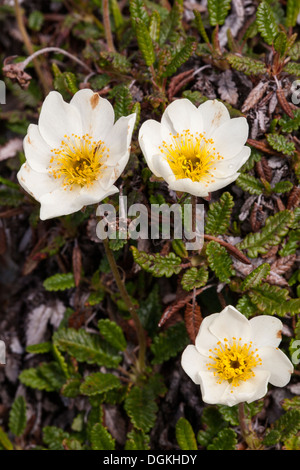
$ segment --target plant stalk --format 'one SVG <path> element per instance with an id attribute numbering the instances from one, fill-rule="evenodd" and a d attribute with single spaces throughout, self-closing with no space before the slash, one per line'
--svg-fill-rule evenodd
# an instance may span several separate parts
<path id="1" fill-rule="evenodd" d="M 121 296 L 130 313 L 135 325 L 137 333 L 139 345 L 138 370 L 141 374 L 145 369 L 145 364 L 146 344 L 144 331 L 135 307 L 132 301 L 120 276 L 119 270 L 117 265 L 112 251 L 109 246 L 109 239 L 103 239 L 103 242 L 107 258 L 111 268 L 113 275 Z"/>
<path id="2" fill-rule="evenodd" d="M 111 52 L 115 52 L 115 50 L 111 28 L 110 20 L 109 7 L 109 0 L 102 0 L 102 4 L 103 24 L 104 28 L 107 46 L 109 51 Z"/>

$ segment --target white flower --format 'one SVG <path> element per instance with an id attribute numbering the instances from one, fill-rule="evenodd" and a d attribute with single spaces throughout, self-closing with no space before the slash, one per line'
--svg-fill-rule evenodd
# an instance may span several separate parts
<path id="1" fill-rule="evenodd" d="M 50 92 L 43 103 L 39 119 L 38 125 L 31 124 L 24 140 L 24 149 L 26 160 L 17 175 L 20 185 L 41 204 L 40 217 L 43 220 L 76 212 L 84 206 L 100 202 L 106 197 L 118 192 L 118 188 L 113 185 L 124 169 L 128 161 L 130 153 L 130 144 L 136 117 L 135 113 L 125 117 L 121 117 L 114 125 L 114 111 L 110 102 L 88 89 L 84 89 L 77 92 L 72 98 L 70 103 L 66 103 L 58 92 L 54 91 Z"/>
<path id="2" fill-rule="evenodd" d="M 248 121 L 243 117 L 231 119 L 227 108 L 220 102 L 216 100 L 208 100 L 197 108 L 187 99 L 179 99 L 168 105 L 162 116 L 161 123 L 154 120 L 148 120 L 143 123 L 139 132 L 139 143 L 150 170 L 158 177 L 162 177 L 172 190 L 189 193 L 196 196 L 206 197 L 211 192 L 222 188 L 235 181 L 239 174 L 237 172 L 250 156 L 250 148 L 244 145 L 248 137 Z"/>
<path id="3" fill-rule="evenodd" d="M 203 319 L 194 345 L 187 346 L 182 355 L 182 367 L 189 376 L 195 383 L 200 385 L 203 401 L 209 404 L 224 404 L 230 406 L 243 402 L 250 402 L 260 399 L 266 394 L 268 381 L 274 386 L 283 387 L 288 383 L 294 367 L 287 357 L 278 347 L 281 340 L 282 322 L 278 319 L 267 315 L 257 316 L 249 320 L 232 306 L 228 306 L 219 313 L 211 314 Z"/>

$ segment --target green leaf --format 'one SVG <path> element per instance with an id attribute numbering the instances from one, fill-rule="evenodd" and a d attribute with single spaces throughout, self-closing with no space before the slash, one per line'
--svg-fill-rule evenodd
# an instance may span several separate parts
<path id="1" fill-rule="evenodd" d="M 291 75 L 295 75 L 298 77 L 300 77 L 300 64 L 295 62 L 290 61 L 285 65 L 283 70 Z"/>
<path id="2" fill-rule="evenodd" d="M 60 393 L 64 396 L 69 398 L 73 398 L 77 397 L 80 393 L 80 386 L 82 382 L 80 377 L 71 377 L 73 378 L 68 378 L 64 385 L 62 387 Z"/>
<path id="3" fill-rule="evenodd" d="M 192 427 L 188 420 L 182 417 L 177 421 L 175 430 L 176 434 L 176 438 L 179 446 L 181 450 L 196 450 L 198 449 L 195 435 Z"/>
<path id="4" fill-rule="evenodd" d="M 203 267 L 199 269 L 195 268 L 197 267 L 191 267 L 193 268 L 188 269 L 184 274 L 181 281 L 181 284 L 184 290 L 189 291 L 193 289 L 193 288 L 197 288 L 197 289 L 203 286 L 207 283 L 208 277 L 208 271 Z"/>
<path id="5" fill-rule="evenodd" d="M 124 449 L 127 450 L 150 450 L 150 445 L 149 447 L 150 439 L 148 435 L 147 435 L 143 432 L 139 430 L 133 429 L 128 433 L 127 438 Z"/>
<path id="6" fill-rule="evenodd" d="M 237 435 L 235 431 L 229 428 L 225 428 L 219 432 L 217 436 L 213 439 L 212 443 L 207 446 L 207 450 L 236 450 L 236 446 L 238 442 L 237 437 Z"/>
<path id="7" fill-rule="evenodd" d="M 288 43 L 287 42 L 287 37 L 285 33 L 281 31 L 276 36 L 274 42 L 274 48 L 280 55 L 280 57 L 283 57 L 287 50 Z"/>
<path id="8" fill-rule="evenodd" d="M 173 325 L 166 330 L 155 337 L 150 347 L 150 349 L 154 356 L 152 360 L 152 364 L 160 364 L 166 361 L 175 356 L 184 349 L 189 342 L 189 340 L 184 323 L 180 322 Z"/>
<path id="9" fill-rule="evenodd" d="M 270 271 L 270 265 L 267 263 L 263 263 L 252 271 L 244 280 L 241 286 L 242 291 L 243 291 L 256 287 L 261 284 L 261 283 L 268 275 Z"/>
<path id="10" fill-rule="evenodd" d="M 48 291 L 57 291 L 69 289 L 75 287 L 75 284 L 74 277 L 73 273 L 58 273 L 46 279 L 43 283 L 44 288 Z"/>
<path id="11" fill-rule="evenodd" d="M 252 195 L 258 195 L 262 194 L 264 190 L 264 186 L 261 181 L 256 178 L 253 176 L 245 173 L 241 173 L 238 177 L 235 182 L 236 185 L 243 189 L 243 191 L 247 192 Z"/>
<path id="12" fill-rule="evenodd" d="M 247 250 L 249 258 L 256 258 L 260 254 L 266 254 L 270 248 L 279 244 L 281 240 L 288 232 L 294 218 L 293 213 L 288 210 L 284 210 L 277 213 L 273 216 L 268 217 L 263 228 L 260 232 L 252 233 L 248 233 L 242 242 L 237 245 L 238 248 Z"/>
<path id="13" fill-rule="evenodd" d="M 115 450 L 115 441 L 112 437 L 110 433 L 108 431 L 101 423 L 96 423 L 91 430 L 90 435 L 92 450 Z"/>
<path id="14" fill-rule="evenodd" d="M 289 27 L 294 27 L 296 26 L 297 18 L 300 13 L 300 4 L 299 0 L 287 0 L 286 13 L 286 26 Z"/>
<path id="15" fill-rule="evenodd" d="M 145 23 L 141 19 L 137 18 L 135 21 L 136 25 L 135 29 L 136 31 L 137 40 L 139 49 L 141 52 L 145 62 L 147 66 L 151 66 L 155 61 L 155 53 L 153 43 L 148 29 Z"/>
<path id="16" fill-rule="evenodd" d="M 218 235 L 225 234 L 229 226 L 232 209 L 234 206 L 234 201 L 232 196 L 229 192 L 225 192 L 221 195 L 220 200 L 210 204 L 206 219 L 205 228 L 205 233 L 212 235 Z"/>
<path id="17" fill-rule="evenodd" d="M 208 0 L 207 3 L 207 7 L 209 15 L 209 21 L 211 26 L 221 25 L 224 24 L 226 18 L 230 9 L 231 5 L 231 0 Z"/>
<path id="18" fill-rule="evenodd" d="M 147 272 L 151 273 L 155 277 L 170 277 L 174 274 L 178 274 L 181 270 L 181 258 L 177 257 L 173 252 L 169 253 L 166 257 L 159 254 L 147 254 L 146 252 L 140 251 L 135 247 L 131 246 L 132 254 L 133 252 L 134 261 L 143 269 Z"/>
<path id="19" fill-rule="evenodd" d="M 154 10 L 152 13 L 150 18 L 149 31 L 150 36 L 153 42 L 159 42 L 160 32 L 160 27 L 161 19 L 159 14 L 158 11 Z"/>
<path id="20" fill-rule="evenodd" d="M 204 430 L 200 430 L 197 435 L 197 439 L 199 443 L 202 447 L 206 447 L 210 444 L 212 440 L 218 433 L 222 429 L 227 425 L 218 409 L 214 407 L 208 406 L 210 407 L 204 408 L 201 419 L 201 423 L 204 427 Z"/>
<path id="21" fill-rule="evenodd" d="M 295 254 L 299 246 L 300 242 L 300 230 L 290 230 L 288 234 L 288 240 L 279 251 L 279 255 L 283 257 L 293 254 Z"/>
<path id="22" fill-rule="evenodd" d="M 39 366 L 35 368 L 26 369 L 21 372 L 19 376 L 19 380 L 25 385 L 29 387 L 50 392 L 59 390 L 65 382 L 65 376 L 62 371 L 59 365 L 55 362 L 51 362 L 49 363 L 44 363 Z"/>
<path id="23" fill-rule="evenodd" d="M 251 302 L 251 300 L 248 295 L 243 295 L 238 301 L 237 306 L 236 304 L 236 309 L 239 311 L 248 318 L 253 316 L 257 310 L 256 306 Z"/>
<path id="24" fill-rule="evenodd" d="M 288 299 L 289 294 L 289 290 L 274 285 L 270 285 L 267 283 L 265 283 L 257 287 L 248 293 L 252 303 L 262 312 L 265 314 L 283 316 L 288 313 L 293 314 L 299 313 L 300 303 L 300 299 Z"/>
<path id="25" fill-rule="evenodd" d="M 116 120 L 123 116 L 127 116 L 131 114 L 131 110 L 133 99 L 128 86 L 124 85 L 115 85 L 109 95 L 109 97 L 115 101 L 114 103 L 115 119 Z M 123 243 L 121 246 L 128 241 L 126 240 L 111 240 L 111 242 L 122 241 Z"/>
<path id="26" fill-rule="evenodd" d="M 275 184 L 273 189 L 271 190 L 275 193 L 281 193 L 290 192 L 294 186 L 292 182 L 288 181 L 279 181 L 279 182 Z"/>
<path id="27" fill-rule="evenodd" d="M 206 32 L 205 29 L 200 12 L 196 10 L 193 10 L 193 14 L 194 12 L 196 26 L 198 31 L 201 35 L 206 44 L 210 44 L 210 41 Z"/>
<path id="28" fill-rule="evenodd" d="M 262 1 L 259 5 L 257 9 L 256 16 L 256 22 L 258 30 L 263 38 L 267 44 L 272 45 L 273 42 L 278 32 L 278 27 L 276 23 L 275 17 L 271 7 L 266 1 Z"/>
<path id="29" fill-rule="evenodd" d="M 185 39 L 184 44 L 180 50 L 175 53 L 171 60 L 166 67 L 166 68 L 162 75 L 164 77 L 169 77 L 174 75 L 179 67 L 185 63 L 191 56 L 195 48 L 196 42 L 195 44 L 195 39 L 191 37 L 189 37 Z"/>
<path id="30" fill-rule="evenodd" d="M 108 319 L 100 319 L 98 322 L 98 327 L 102 336 L 103 336 L 105 340 L 115 348 L 120 351 L 124 351 L 127 347 L 127 343 L 122 330 L 120 326 L 116 323 Z"/>
<path id="31" fill-rule="evenodd" d="M 232 68 L 238 71 L 250 76 L 255 75 L 260 75 L 265 74 L 267 70 L 265 64 L 259 60 L 254 59 L 250 57 L 236 55 L 232 53 L 228 53 L 226 56 L 226 60 L 228 61 Z"/>
<path id="32" fill-rule="evenodd" d="M 207 245 L 206 249 L 206 253 L 209 265 L 221 282 L 230 283 L 230 277 L 234 275 L 235 272 L 232 266 L 232 261 L 228 253 L 225 248 L 218 243 L 214 241 L 210 241 Z"/>
<path id="33" fill-rule="evenodd" d="M 285 115 L 280 119 L 279 119 L 278 123 L 281 127 L 282 132 L 286 133 L 290 133 L 299 129 L 300 125 L 300 109 L 295 109 L 297 110 L 293 110 L 294 118 L 288 117 L 290 116 Z"/>
<path id="34" fill-rule="evenodd" d="M 102 343 L 99 336 L 90 334 L 83 329 L 77 330 L 70 328 L 61 328 L 53 334 L 53 341 L 59 349 L 66 352 L 77 359 L 80 362 L 86 362 L 89 364 L 96 364 L 108 367 L 116 367 L 121 360 L 121 357 L 117 355 L 115 351 L 111 352 L 103 349 L 104 343 Z"/>
<path id="35" fill-rule="evenodd" d="M 153 288 L 149 293 L 145 300 L 141 301 L 139 306 L 138 313 L 140 320 L 144 328 L 147 332 L 151 339 L 156 332 L 158 327 L 158 324 L 162 314 L 162 310 L 161 297 L 158 284 L 156 283 Z"/>
<path id="36" fill-rule="evenodd" d="M 48 353 L 52 351 L 52 344 L 49 340 L 49 342 L 45 342 L 31 345 L 29 345 L 26 347 L 26 351 L 29 353 L 36 354 L 41 354 Z"/>
<path id="37" fill-rule="evenodd" d="M 149 15 L 148 15 L 145 3 L 143 0 L 130 0 L 129 3 L 130 14 L 133 28 L 137 27 L 136 26 L 136 19 L 141 19 L 148 28 L 149 24 Z"/>
<path id="38" fill-rule="evenodd" d="M 84 395 L 91 396 L 107 392 L 107 391 L 121 387 L 121 384 L 119 378 L 113 374 L 107 373 L 96 372 L 85 377 L 84 381 L 80 387 L 80 392 Z"/>
<path id="39" fill-rule="evenodd" d="M 26 415 L 26 404 L 25 400 L 23 396 L 18 396 L 14 401 L 10 410 L 9 415 L 9 428 L 12 433 L 16 436 L 21 436 L 25 430 L 27 422 Z"/>
<path id="40" fill-rule="evenodd" d="M 145 386 L 141 387 L 137 386 L 133 386 L 126 397 L 124 407 L 134 426 L 138 429 L 146 433 L 154 426 L 158 409 L 153 392 L 149 387 Z"/>
<path id="41" fill-rule="evenodd" d="M 40 31 L 42 26 L 44 22 L 44 17 L 43 13 L 37 10 L 35 10 L 31 12 L 28 18 L 28 26 L 31 30 L 36 31 Z"/>
<path id="42" fill-rule="evenodd" d="M 299 431 L 300 423 L 300 411 L 295 409 L 288 411 L 279 418 L 273 425 L 273 429 L 270 430 L 266 435 L 263 442 L 266 445 L 274 445 L 279 442 L 284 440 L 289 439 L 294 436 L 296 436 Z"/>
<path id="43" fill-rule="evenodd" d="M 2 445 L 4 449 L 9 450 L 14 450 L 13 444 L 12 443 L 7 435 L 1 426 L 0 427 L 0 445 Z"/>
<path id="44" fill-rule="evenodd" d="M 64 439 L 68 439 L 70 437 L 69 433 L 66 432 L 59 428 L 55 426 L 45 426 L 43 429 L 43 442 L 48 446 L 49 450 L 65 450 L 63 444 Z"/>
<path id="45" fill-rule="evenodd" d="M 276 134 L 267 134 L 266 137 L 269 144 L 272 148 L 284 154 L 289 156 L 294 154 L 295 150 L 295 144 L 282 135 Z"/>

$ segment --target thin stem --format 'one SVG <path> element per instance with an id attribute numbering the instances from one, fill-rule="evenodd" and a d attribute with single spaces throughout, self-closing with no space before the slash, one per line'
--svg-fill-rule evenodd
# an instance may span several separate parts
<path id="1" fill-rule="evenodd" d="M 262 443 L 255 433 L 251 428 L 249 419 L 246 417 L 245 410 L 245 403 L 243 402 L 238 404 L 238 413 L 241 432 L 244 440 L 248 446 L 250 450 L 259 450 L 263 449 Z"/>
<path id="2" fill-rule="evenodd" d="M 119 270 L 117 265 L 112 251 L 109 246 L 109 242 L 108 239 L 103 239 L 103 242 L 107 258 L 111 268 L 113 275 L 121 296 L 130 313 L 135 325 L 137 333 L 139 344 L 139 349 L 138 368 L 139 372 L 143 372 L 145 368 L 145 362 L 146 344 L 144 331 L 136 310 L 136 308 L 132 302 L 130 297 L 122 280 L 120 276 Z"/>
<path id="3" fill-rule="evenodd" d="M 91 69 L 83 62 L 75 56 L 68 52 L 60 48 L 50 46 L 52 47 L 47 47 L 39 50 L 33 53 L 28 57 L 24 60 L 23 64 L 24 70 L 28 65 L 28 64 L 41 54 L 44 54 L 50 52 L 55 52 L 60 53 L 68 57 L 79 64 L 84 68 L 91 74 L 93 73 Z"/>
<path id="4" fill-rule="evenodd" d="M 196 231 L 196 226 L 197 204 L 197 196 L 192 195 L 191 201 L 192 203 L 192 232 L 195 233 Z M 194 239 L 193 241 L 195 241 Z"/>
<path id="5" fill-rule="evenodd" d="M 18 0 L 14 0 L 14 6 L 17 23 L 24 42 L 26 48 L 28 52 L 31 56 L 34 52 L 34 51 L 29 35 L 28 35 L 24 24 L 23 17 L 22 9 L 20 7 Z M 50 91 L 50 89 L 47 82 L 44 77 L 44 74 L 41 69 L 39 63 L 35 60 L 33 61 L 36 72 L 42 85 L 44 89 L 45 94 L 48 94 Z"/>
<path id="6" fill-rule="evenodd" d="M 108 50 L 111 52 L 115 52 L 115 50 L 111 28 L 109 10 L 109 0 L 103 0 L 102 10 L 103 18 L 103 23 L 105 34 Z"/>

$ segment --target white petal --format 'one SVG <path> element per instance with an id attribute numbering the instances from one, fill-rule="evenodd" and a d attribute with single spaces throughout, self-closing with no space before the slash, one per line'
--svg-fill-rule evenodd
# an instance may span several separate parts
<path id="1" fill-rule="evenodd" d="M 240 173 L 234 173 L 234 174 L 224 178 L 220 178 L 214 177 L 214 181 L 213 182 L 209 182 L 207 188 L 208 192 L 211 192 L 216 191 L 225 187 L 232 183 L 238 178 L 239 174 Z"/>
<path id="2" fill-rule="evenodd" d="M 169 164 L 165 158 L 160 154 L 161 155 L 153 155 L 152 162 L 153 167 L 155 171 L 155 174 L 158 175 L 167 181 L 169 177 L 170 178 L 174 179 L 175 178 Z"/>
<path id="3" fill-rule="evenodd" d="M 246 317 L 233 307 L 232 306 L 228 306 L 220 312 L 219 316 L 215 318 L 213 322 L 209 326 L 210 332 L 222 341 L 226 338 L 229 340 L 234 337 L 238 340 L 240 337 L 245 343 L 251 339 L 251 329 L 250 324 Z"/>
<path id="4" fill-rule="evenodd" d="M 217 100 L 208 100 L 200 105 L 198 109 L 202 116 L 203 122 L 203 130 L 206 134 L 206 137 L 211 137 L 212 133 L 219 127 L 226 122 L 230 120 L 230 115 L 225 105 Z"/>
<path id="5" fill-rule="evenodd" d="M 265 346 L 269 346 L 276 347 L 280 344 L 281 340 L 281 331 L 283 326 L 281 321 L 277 318 L 272 316 L 264 315 L 260 315 L 249 320 L 252 331 L 252 337 L 255 343 L 258 348 Z"/>
<path id="6" fill-rule="evenodd" d="M 30 124 L 28 128 L 27 134 L 23 141 L 23 145 L 26 158 L 29 164 L 32 169 L 38 172 L 47 172 L 51 157 L 51 148 L 45 141 L 40 134 L 38 126 L 34 124 Z"/>
<path id="7" fill-rule="evenodd" d="M 109 166 L 113 166 L 120 162 L 121 159 L 126 156 L 128 161 L 130 153 L 130 145 L 135 122 L 136 118 L 136 114 L 134 113 L 126 117 L 122 117 L 117 121 L 109 132 L 106 138 L 105 143 L 109 150 L 109 157 L 106 163 Z M 124 166 L 120 172 L 120 173 L 124 170 Z"/>
<path id="8" fill-rule="evenodd" d="M 233 406 L 237 404 L 242 402 L 246 402 L 250 403 L 263 397 L 267 392 L 268 386 L 268 382 L 270 375 L 269 371 L 255 369 L 255 376 L 250 378 L 246 381 L 241 381 L 239 385 L 240 386 L 227 388 L 222 398 L 222 403 L 229 406 Z"/>
<path id="9" fill-rule="evenodd" d="M 195 345 L 198 351 L 203 355 L 207 357 L 211 354 L 209 350 L 215 347 L 218 341 L 218 339 L 215 335 L 211 333 L 210 328 L 211 323 L 217 319 L 220 314 L 218 313 L 213 313 L 204 318 L 201 323 L 195 342 Z"/>
<path id="10" fill-rule="evenodd" d="M 213 139 L 215 148 L 224 159 L 231 158 L 237 155 L 241 151 L 247 140 L 249 131 L 249 127 L 246 118 L 242 117 L 237 117 L 239 118 L 234 118 L 229 121 L 227 121 L 219 127 L 213 132 L 211 138 Z"/>
<path id="11" fill-rule="evenodd" d="M 120 191 L 118 189 L 116 186 L 112 185 L 108 188 L 106 189 L 102 186 L 102 182 L 96 182 L 88 188 L 82 188 L 80 192 L 80 198 L 83 204 L 83 205 L 87 205 L 96 203 L 100 202 L 107 197 L 116 193 Z"/>
<path id="12" fill-rule="evenodd" d="M 267 346 L 266 346 L 259 349 L 257 353 L 262 360 L 262 365 L 259 367 L 265 370 L 268 370 L 271 374 L 269 381 L 272 385 L 280 387 L 284 387 L 290 381 L 291 375 L 293 371 L 293 366 L 288 358 L 281 350 L 277 349 Z"/>
<path id="13" fill-rule="evenodd" d="M 69 135 L 73 134 L 82 135 L 82 129 L 80 113 L 77 108 L 64 101 L 60 93 L 52 90 L 45 99 L 42 107 L 38 123 L 39 130 L 42 137 L 52 148 L 58 148 L 61 144 L 64 134 Z"/>
<path id="14" fill-rule="evenodd" d="M 251 151 L 250 147 L 244 146 L 241 151 L 235 157 L 218 161 L 215 164 L 215 169 L 212 170 L 213 175 L 220 178 L 229 177 L 238 171 L 241 167 L 248 159 L 250 157 Z"/>
<path id="15" fill-rule="evenodd" d="M 69 104 L 77 109 L 81 117 L 83 134 L 87 133 L 93 137 L 96 141 L 105 139 L 112 127 L 114 122 L 114 111 L 112 106 L 109 101 L 99 96 L 99 94 L 87 89 L 82 89 L 75 94 Z"/>
<path id="16" fill-rule="evenodd" d="M 151 119 L 144 122 L 139 130 L 139 134 L 138 138 L 140 147 L 143 153 L 145 159 L 149 168 L 157 177 L 161 176 L 156 170 L 153 164 L 153 157 L 161 154 L 159 147 L 162 143 L 163 137 L 162 139 L 161 127 L 161 123 Z"/>
<path id="17" fill-rule="evenodd" d="M 202 356 L 197 350 L 195 346 L 189 344 L 183 352 L 181 359 L 181 363 L 182 367 L 187 374 L 196 384 L 200 384 L 199 371 L 207 369 L 206 364 L 208 360 L 207 357 Z"/>
<path id="18" fill-rule="evenodd" d="M 230 387 L 227 381 L 223 381 L 220 383 L 218 383 L 216 378 L 212 372 L 205 372 L 203 371 L 199 373 L 199 377 L 202 399 L 205 403 L 210 404 L 223 404 L 227 405 L 228 403 L 224 403 L 221 398 L 226 394 L 226 390 Z"/>
<path id="19" fill-rule="evenodd" d="M 34 198 L 38 201 L 40 201 L 40 198 L 45 194 L 58 188 L 60 183 L 56 180 L 47 173 L 43 173 L 35 171 L 29 166 L 28 162 L 25 162 L 20 169 L 17 175 L 18 180 L 21 186 Z"/>
<path id="20" fill-rule="evenodd" d="M 50 192 L 48 192 L 42 196 L 41 195 L 40 201 L 41 205 L 40 216 L 41 220 L 44 220 L 56 217 L 67 215 L 78 211 L 85 205 L 80 197 L 80 188 L 73 186 L 71 190 L 67 188 L 67 189 L 60 188 Z"/>
<path id="21" fill-rule="evenodd" d="M 205 197 L 208 196 L 209 192 L 209 186 L 207 186 L 203 183 L 199 182 L 194 182 L 190 179 L 186 178 L 182 179 L 175 179 L 175 176 L 172 175 L 167 177 L 167 181 L 170 189 L 174 190 L 175 191 L 186 192 L 193 195 L 201 197 Z"/>
<path id="22" fill-rule="evenodd" d="M 174 134 L 181 133 L 185 130 L 189 129 L 191 133 L 199 132 L 203 132 L 203 121 L 201 112 L 192 104 L 190 100 L 184 98 L 173 101 L 170 105 L 168 105 L 163 114 L 161 122 L 162 126 L 167 128 L 170 133 Z"/>

